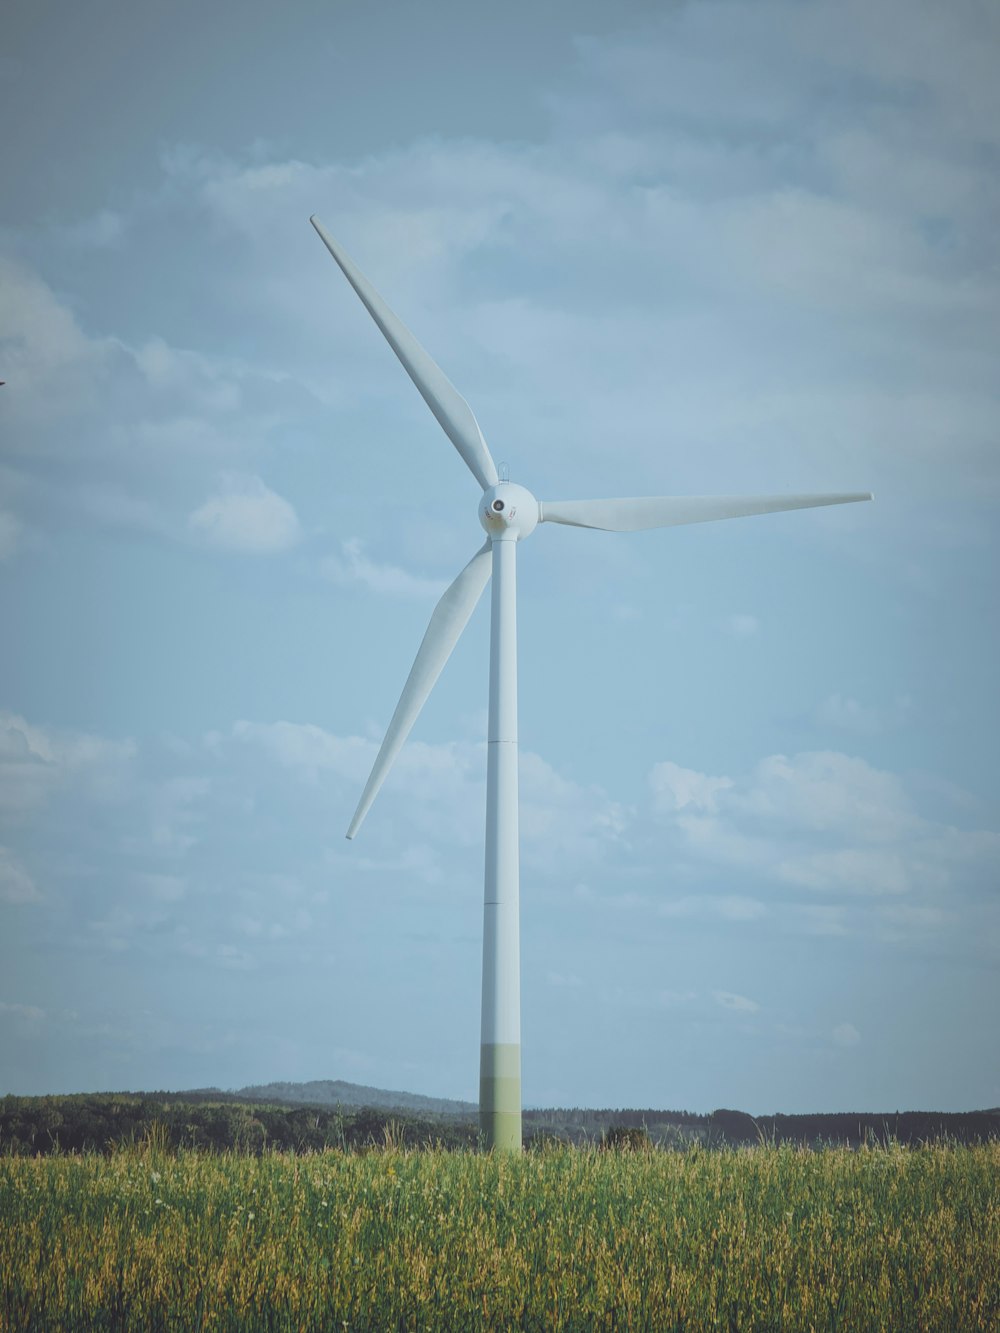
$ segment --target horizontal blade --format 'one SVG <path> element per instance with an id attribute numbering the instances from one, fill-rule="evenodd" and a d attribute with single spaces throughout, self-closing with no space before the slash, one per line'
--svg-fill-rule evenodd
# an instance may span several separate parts
<path id="1" fill-rule="evenodd" d="M 729 496 L 654 497 L 543 502 L 539 504 L 540 521 L 611 531 L 630 531 L 696 523 L 772 512 L 872 500 L 873 493 L 851 493 L 780 495 L 747 497 Z"/>
<path id="2" fill-rule="evenodd" d="M 346 836 L 350 839 L 354 837 L 427 698 L 478 602 L 490 576 L 491 568 L 491 543 L 487 541 L 443 594 L 433 613 Z"/>
<path id="3" fill-rule="evenodd" d="M 440 424 L 484 490 L 497 484 L 499 475 L 471 409 L 431 357 L 354 264 L 342 248 L 325 230 L 314 215 L 310 221 L 374 320 Z"/>

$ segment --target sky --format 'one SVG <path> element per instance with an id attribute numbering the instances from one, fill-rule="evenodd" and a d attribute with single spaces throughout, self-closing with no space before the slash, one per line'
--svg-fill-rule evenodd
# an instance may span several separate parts
<path id="1" fill-rule="evenodd" d="M 783 1111 L 970 1109 L 1000 1105 L 1000 801 L 997 712 L 1000 392 L 1000 11 L 986 0 L 649 0 L 452 3 L 131 4 L 12 0 L 0 61 L 0 605 L 0 1094 L 194 1087 L 327 1078 L 475 1100 L 478 1082 L 489 599 L 476 612 L 356 841 L 343 836 L 436 599 L 481 543 L 476 486 L 307 221 L 317 213 L 469 400 L 496 461 L 541 498 L 874 490 L 877 502 L 628 535 L 543 526 L 519 549 L 522 1021 L 524 1104 Z"/>

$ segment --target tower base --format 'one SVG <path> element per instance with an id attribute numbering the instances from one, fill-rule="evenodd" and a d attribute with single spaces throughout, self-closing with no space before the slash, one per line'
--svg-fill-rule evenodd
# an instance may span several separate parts
<path id="1" fill-rule="evenodd" d="M 520 1046 L 513 1044 L 482 1044 L 481 1050 L 480 1097 L 480 1128 L 487 1149 L 508 1152 L 520 1152 L 522 1148 Z"/>

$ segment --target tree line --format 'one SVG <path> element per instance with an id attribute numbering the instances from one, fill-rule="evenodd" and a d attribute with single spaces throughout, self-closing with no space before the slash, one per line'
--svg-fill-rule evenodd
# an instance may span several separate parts
<path id="1" fill-rule="evenodd" d="M 233 1151 L 258 1155 L 270 1151 L 314 1152 L 334 1148 L 357 1150 L 391 1141 L 400 1146 L 438 1145 L 451 1148 L 476 1146 L 477 1127 L 459 1124 L 449 1118 L 419 1117 L 372 1108 L 341 1109 L 316 1106 L 253 1105 L 240 1102 L 179 1102 L 150 1097 L 80 1095 L 63 1097 L 0 1097 L 0 1155 L 43 1155 L 55 1152 L 108 1152 L 122 1146 L 151 1142 L 170 1151 L 182 1148 L 214 1152 Z"/>
<path id="2" fill-rule="evenodd" d="M 271 1151 L 313 1152 L 333 1148 L 355 1151 L 381 1146 L 472 1148 L 478 1146 L 478 1126 L 472 1118 L 461 1120 L 451 1115 L 416 1114 L 398 1109 L 287 1104 L 259 1104 L 215 1094 L 183 1100 L 169 1094 L 114 1094 L 0 1098 L 0 1155 L 43 1155 L 55 1152 L 109 1152 L 120 1146 L 153 1141 L 161 1148 L 240 1152 L 257 1155 Z M 789 1142 L 809 1146 L 897 1142 L 912 1145 L 944 1139 L 969 1144 L 1000 1138 L 1000 1110 L 959 1113 L 911 1112 L 752 1116 L 739 1110 L 720 1109 L 706 1115 L 652 1109 L 544 1108 L 524 1112 L 525 1144 L 530 1147 L 555 1142 L 682 1148 L 696 1142 L 707 1147 Z"/>

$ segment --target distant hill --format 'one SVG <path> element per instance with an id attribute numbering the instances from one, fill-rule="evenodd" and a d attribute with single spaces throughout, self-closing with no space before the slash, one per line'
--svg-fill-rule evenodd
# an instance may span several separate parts
<path id="1" fill-rule="evenodd" d="M 316 1080 L 299 1083 L 283 1082 L 246 1086 L 230 1094 L 240 1099 L 260 1103 L 272 1102 L 317 1105 L 327 1107 L 355 1107 L 407 1111 L 413 1113 L 453 1116 L 465 1119 L 478 1118 L 478 1105 L 472 1102 L 432 1097 L 400 1091 L 383 1089 L 337 1080 Z"/>

